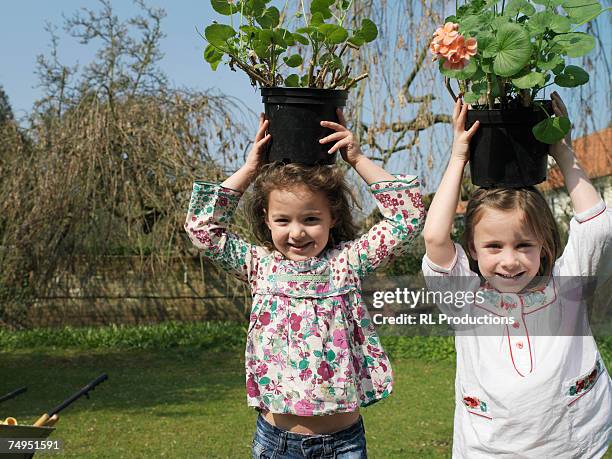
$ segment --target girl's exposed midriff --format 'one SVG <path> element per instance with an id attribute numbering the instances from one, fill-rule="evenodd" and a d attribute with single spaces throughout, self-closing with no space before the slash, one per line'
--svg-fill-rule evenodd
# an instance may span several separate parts
<path id="1" fill-rule="evenodd" d="M 265 411 L 261 414 L 267 422 L 283 430 L 290 432 L 308 435 L 319 434 L 329 434 L 337 432 L 346 428 L 356 423 L 359 419 L 360 415 L 358 411 L 321 416 L 299 416 L 291 414 L 281 414 Z"/>

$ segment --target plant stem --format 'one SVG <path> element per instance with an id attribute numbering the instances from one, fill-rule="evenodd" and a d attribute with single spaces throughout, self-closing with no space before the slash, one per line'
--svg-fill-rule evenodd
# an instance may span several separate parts
<path id="1" fill-rule="evenodd" d="M 549 114 L 545 107 L 545 104 L 538 104 L 538 107 L 546 114 L 548 118 L 551 118 L 551 114 Z"/>
<path id="2" fill-rule="evenodd" d="M 500 94 L 502 108 L 507 108 L 508 104 L 508 101 L 506 95 L 505 88 L 505 84 L 502 78 L 500 78 L 497 74 L 496 76 L 496 82 L 497 82 Z"/>
<path id="3" fill-rule="evenodd" d="M 487 73 L 487 91 L 486 95 L 487 99 L 487 103 L 490 110 L 494 110 L 494 101 L 492 83 L 493 85 L 491 74 Z"/>
<path id="4" fill-rule="evenodd" d="M 457 101 L 457 97 L 454 92 L 452 88 L 450 83 L 451 81 L 449 77 L 445 77 L 445 86 L 453 99 L 454 103 L 455 102 Z"/>
<path id="5" fill-rule="evenodd" d="M 331 85 L 330 89 L 334 89 L 338 86 L 344 81 L 345 81 L 348 76 L 350 73 L 351 68 L 347 66 L 344 73 L 338 77 L 337 81 L 332 81 L 332 85 Z"/>
<path id="6" fill-rule="evenodd" d="M 519 100 L 522 106 L 525 107 L 529 107 L 531 104 L 531 99 L 530 95 L 529 90 L 525 89 L 521 89 L 519 93 Z"/>
<path id="7" fill-rule="evenodd" d="M 323 86 L 324 81 L 327 75 L 328 69 L 328 63 L 327 63 L 323 65 L 323 66 L 317 74 L 316 78 L 315 79 L 315 87 Z"/>
<path id="8" fill-rule="evenodd" d="M 337 77 L 338 69 L 334 69 L 332 72 L 331 78 L 330 81 L 330 86 L 335 81 Z"/>
<path id="9" fill-rule="evenodd" d="M 276 65 L 277 61 L 275 51 L 276 46 L 273 40 L 271 47 L 270 56 L 271 66 L 271 70 L 272 86 L 276 85 Z"/>
<path id="10" fill-rule="evenodd" d="M 346 9 L 344 13 L 340 19 L 339 20 L 338 25 L 342 26 L 342 24 L 348 13 L 348 11 L 352 5 L 352 1 L 354 0 L 350 0 L 349 4 Z"/>
<path id="11" fill-rule="evenodd" d="M 271 86 L 275 83 L 269 81 L 257 72 L 257 71 L 247 64 L 245 64 L 238 60 L 234 58 L 234 61 L 236 65 L 248 74 L 251 79 L 258 81 L 264 86 Z"/>
<path id="12" fill-rule="evenodd" d="M 349 82 L 348 82 L 344 88 L 346 90 L 350 89 L 352 87 L 358 82 L 368 77 L 369 76 L 368 73 L 366 73 L 359 75 L 357 78 L 353 79 Z"/>
<path id="13" fill-rule="evenodd" d="M 244 20 L 243 11 L 244 5 L 245 4 L 241 3 L 240 18 L 240 28 L 243 24 L 243 18 Z M 243 34 L 239 34 L 239 42 L 238 44 L 240 49 L 242 49 L 243 44 L 242 40 L 243 36 Z M 231 18 L 233 18 L 233 14 L 232 13 Z M 233 28 L 233 23 L 232 26 Z"/>
<path id="14" fill-rule="evenodd" d="M 316 45 L 316 43 L 312 42 L 313 50 L 313 54 L 310 62 L 310 66 L 308 72 L 308 79 L 307 81 L 308 87 L 313 87 L 313 79 L 314 69 L 316 65 L 317 59 L 318 49 Z"/>
<path id="15" fill-rule="evenodd" d="M 536 94 L 537 95 L 538 92 L 550 86 L 555 84 L 553 80 L 552 82 L 545 85 L 541 88 L 536 91 L 537 92 L 533 95 L 534 99 Z"/>
<path id="16" fill-rule="evenodd" d="M 307 27 L 309 26 L 308 21 L 305 10 L 304 4 L 304 0 L 301 0 L 302 14 L 304 18 L 305 23 Z"/>

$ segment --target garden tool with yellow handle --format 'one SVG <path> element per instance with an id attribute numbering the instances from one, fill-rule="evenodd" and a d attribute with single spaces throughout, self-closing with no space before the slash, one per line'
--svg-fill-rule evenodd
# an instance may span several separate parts
<path id="1" fill-rule="evenodd" d="M 56 423 L 58 419 L 57 414 L 62 410 L 67 407 L 79 398 L 84 395 L 89 399 L 89 392 L 95 388 L 99 384 L 109 378 L 106 374 L 102 374 L 74 394 L 56 407 L 44 414 L 34 423 L 34 426 L 50 426 Z"/>

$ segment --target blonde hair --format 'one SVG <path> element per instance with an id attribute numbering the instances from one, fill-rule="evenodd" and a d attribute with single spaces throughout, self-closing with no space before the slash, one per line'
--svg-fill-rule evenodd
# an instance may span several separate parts
<path id="1" fill-rule="evenodd" d="M 472 258 L 471 249 L 473 247 L 474 229 L 482 217 L 483 211 L 488 208 L 503 211 L 521 210 L 523 214 L 523 219 L 531 231 L 542 245 L 542 250 L 540 258 L 540 266 L 537 276 L 547 279 L 551 275 L 554 264 L 561 252 L 561 245 L 559 232 L 554 217 L 543 196 L 534 186 L 518 188 L 479 188 L 472 194 L 467 206 L 465 217 L 465 228 L 463 236 L 463 241 L 470 263 L 470 268 L 480 274 L 477 261 Z"/>
<path id="2" fill-rule="evenodd" d="M 305 186 L 313 192 L 321 192 L 326 196 L 332 217 L 336 222 L 331 229 L 328 245 L 333 245 L 339 242 L 355 239 L 358 233 L 357 227 L 353 221 L 351 210 L 353 204 L 357 204 L 354 196 L 344 178 L 344 173 L 339 167 L 322 165 L 310 166 L 295 163 L 285 164 L 277 162 L 263 166 L 253 185 L 253 191 L 248 200 L 246 209 L 252 231 L 257 240 L 267 248 L 272 249 L 273 245 L 271 234 L 265 220 L 270 192 L 274 190 L 288 190 L 301 185 Z"/>

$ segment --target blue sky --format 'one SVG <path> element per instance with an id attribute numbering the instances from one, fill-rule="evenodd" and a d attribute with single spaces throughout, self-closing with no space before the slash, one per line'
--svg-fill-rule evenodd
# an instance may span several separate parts
<path id="1" fill-rule="evenodd" d="M 72 65 L 78 61 L 83 65 L 90 61 L 94 51 L 94 46 L 87 47 L 79 44 L 77 40 L 64 34 L 61 28 L 63 23 L 62 14 L 69 16 L 84 6 L 92 10 L 99 10 L 99 3 L 94 0 L 67 0 L 55 1 L 33 0 L 3 1 L 0 22 L 0 82 L 8 96 L 17 118 L 21 118 L 31 110 L 34 101 L 42 95 L 38 87 L 38 79 L 35 73 L 37 55 L 49 53 L 49 34 L 44 30 L 46 21 L 59 27 L 60 40 L 58 48 L 60 61 L 66 65 Z M 172 86 L 195 88 L 201 90 L 216 88 L 239 98 L 254 110 L 258 110 L 262 99 L 249 84 L 246 76 L 241 73 L 229 71 L 228 67 L 221 67 L 214 73 L 203 59 L 204 41 L 196 32 L 196 28 L 201 31 L 212 20 L 221 18 L 211 9 L 209 0 L 147 0 L 148 5 L 163 8 L 167 14 L 162 23 L 162 30 L 166 35 L 161 46 L 165 56 L 160 65 L 169 78 Z M 127 19 L 141 10 L 130 1 L 112 1 L 113 10 L 122 19 Z"/>
<path id="2" fill-rule="evenodd" d="M 61 29 L 63 23 L 62 14 L 69 16 L 82 7 L 97 10 L 101 7 L 97 0 L 66 0 L 56 1 L 34 0 L 4 1 L 0 20 L 0 83 L 4 88 L 17 117 L 21 118 L 31 109 L 34 101 L 41 96 L 41 90 L 37 88 L 38 80 L 35 72 L 37 55 L 49 53 L 49 34 L 44 30 L 46 21 L 59 27 L 60 38 L 59 49 L 61 63 L 72 65 L 77 62 L 84 64 L 91 60 L 95 46 L 87 47 L 79 44 L 76 39 L 66 36 Z M 195 29 L 201 30 L 214 19 L 224 21 L 222 17 L 212 10 L 209 0 L 145 0 L 148 5 L 163 8 L 167 14 L 162 23 L 162 29 L 166 35 L 161 46 L 165 56 L 160 65 L 168 76 L 173 86 L 194 88 L 202 90 L 215 88 L 239 98 L 255 111 L 259 111 L 261 106 L 260 96 L 249 84 L 247 77 L 241 72 L 231 72 L 226 66 L 222 66 L 214 73 L 203 59 L 204 42 Z M 141 10 L 129 0 L 112 0 L 112 8 L 121 19 L 129 18 Z M 607 32 L 601 37 L 608 50 L 612 41 L 612 36 L 609 19 L 600 18 L 604 25 L 599 29 Z M 591 78 L 597 78 L 600 69 L 595 69 Z"/>
<path id="3" fill-rule="evenodd" d="M 100 9 L 100 3 L 96 0 L 21 0 L 3 2 L 0 25 L 0 82 L 7 94 L 17 118 L 22 120 L 31 111 L 34 101 L 42 97 L 42 91 L 37 87 L 38 79 L 35 73 L 37 55 L 49 53 L 50 36 L 45 30 L 45 23 L 49 22 L 59 28 L 59 59 L 65 65 L 71 66 L 78 62 L 82 66 L 90 62 L 98 45 L 83 46 L 75 39 L 62 32 L 63 16 L 71 16 L 83 6 L 96 11 Z M 159 65 L 168 77 L 172 86 L 202 90 L 215 89 L 238 98 L 255 113 L 263 110 L 259 93 L 250 86 L 248 78 L 241 72 L 231 72 L 227 66 L 221 65 L 215 73 L 203 59 L 204 41 L 198 34 L 196 28 L 201 31 L 213 20 L 224 21 L 223 17 L 212 10 L 209 0 L 146 0 L 147 5 L 163 8 L 167 15 L 162 22 L 162 29 L 166 36 L 160 44 L 165 56 Z M 591 107 L 590 124 L 574 134 L 582 135 L 605 127 L 610 121 L 611 95 L 599 92 Z M 141 10 L 129 0 L 110 0 L 114 11 L 123 20 L 138 14 Z M 606 49 L 612 49 L 612 14 L 608 13 L 606 17 L 599 17 L 601 37 Z M 590 70 L 592 80 L 605 81 L 609 76 L 607 71 L 600 66 Z M 572 100 L 581 90 L 568 93 L 563 90 L 559 91 L 569 105 L 571 112 L 576 113 Z M 450 112 L 451 108 L 450 98 L 446 97 L 448 105 L 443 111 Z M 432 84 L 443 86 L 442 78 L 437 78 Z M 422 145 L 425 152 L 428 147 L 425 140 Z"/>

